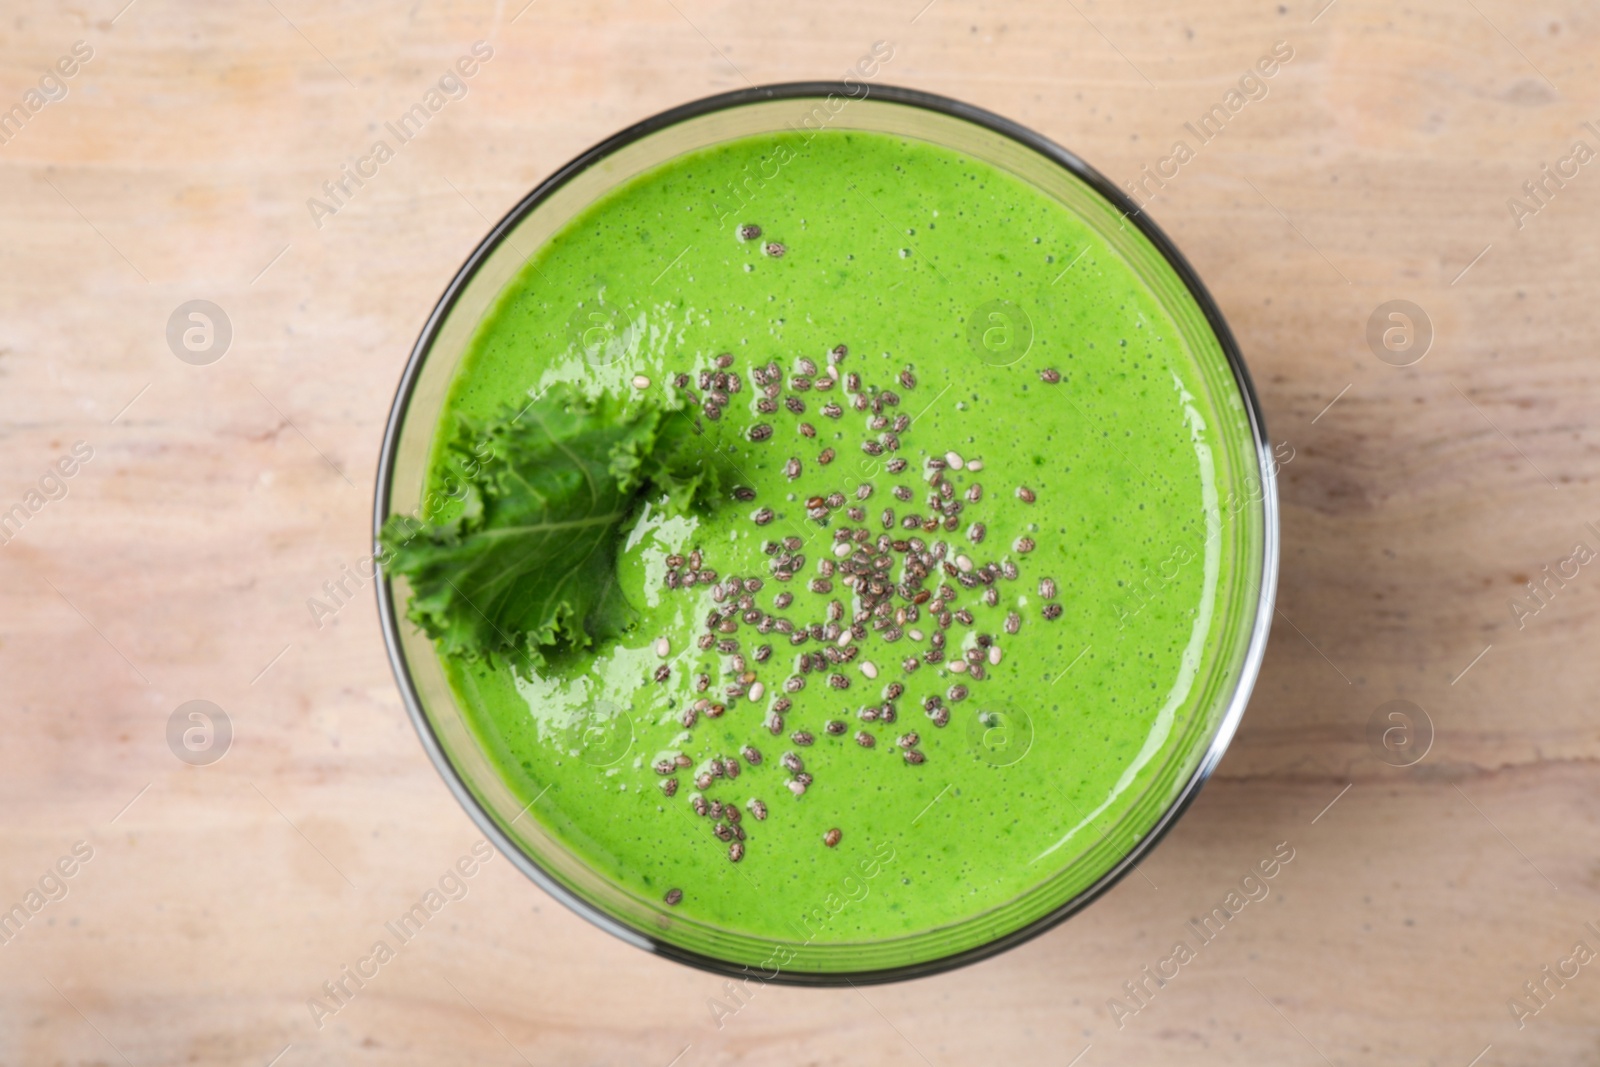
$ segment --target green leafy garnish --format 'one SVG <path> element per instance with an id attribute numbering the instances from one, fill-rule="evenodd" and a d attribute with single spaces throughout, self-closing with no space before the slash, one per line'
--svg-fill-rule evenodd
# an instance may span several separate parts
<path id="1" fill-rule="evenodd" d="M 391 516 L 379 536 L 387 571 L 408 578 L 412 591 L 408 616 L 449 655 L 529 666 L 542 663 L 546 655 L 583 649 L 626 632 L 635 614 L 618 587 L 617 554 L 627 528 L 647 502 L 674 516 L 710 500 L 716 490 L 712 463 L 693 442 L 697 433 L 688 417 L 650 402 L 625 405 L 609 395 L 591 402 L 558 385 L 520 412 L 485 422 L 463 418 L 447 449 L 447 463 L 463 472 L 462 508 L 455 520 L 435 525 L 407 516 Z"/>

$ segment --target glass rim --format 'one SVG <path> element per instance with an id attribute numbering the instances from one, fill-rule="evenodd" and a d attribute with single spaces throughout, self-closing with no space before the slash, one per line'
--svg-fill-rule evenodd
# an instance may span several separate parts
<path id="1" fill-rule="evenodd" d="M 1250 426 L 1261 487 L 1262 541 L 1257 603 L 1237 682 L 1213 734 L 1192 773 L 1149 830 L 1101 876 L 1058 907 L 1012 931 L 957 952 L 919 962 L 863 971 L 815 972 L 778 970 L 769 977 L 747 965 L 684 948 L 614 917 L 567 888 L 501 830 L 450 760 L 420 700 L 403 648 L 390 576 L 384 571 L 375 586 L 381 628 L 393 675 L 423 747 L 452 794 L 499 852 L 540 888 L 598 928 L 654 955 L 715 974 L 787 985 L 825 987 L 886 983 L 930 976 L 993 957 L 1052 929 L 1102 896 L 1156 846 L 1197 797 L 1231 742 L 1257 679 L 1271 627 L 1280 554 L 1276 474 L 1259 399 L 1239 347 L 1220 310 L 1191 265 L 1168 237 L 1126 193 L 1079 156 L 1033 130 L 987 110 L 948 97 L 897 86 L 871 86 L 860 96 L 843 82 L 801 81 L 751 87 L 701 98 L 664 110 L 599 141 L 540 182 L 496 223 L 457 270 L 425 322 L 407 360 L 387 420 L 377 465 L 372 533 L 377 553 L 379 533 L 389 514 L 391 487 L 401 434 L 421 369 L 452 309 L 480 268 L 527 216 L 572 179 L 625 146 L 684 121 L 756 103 L 835 96 L 920 108 L 971 123 L 1023 145 L 1086 184 L 1136 227 L 1171 268 L 1206 319 L 1231 370 Z"/>

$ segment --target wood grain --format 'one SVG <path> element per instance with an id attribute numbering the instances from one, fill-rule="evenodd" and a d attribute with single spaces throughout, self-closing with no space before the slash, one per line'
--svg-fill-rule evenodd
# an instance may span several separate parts
<path id="1" fill-rule="evenodd" d="M 1585 166 L 1518 228 L 1506 202 L 1581 139 L 1600 150 L 1596 9 L 1581 4 L 1157 1 L 715 4 L 698 0 L 397 4 L 94 2 L 8 10 L 0 46 L 0 109 L 12 106 L 80 39 L 94 55 L 0 150 L 0 512 L 21 501 L 79 440 L 94 454 L 0 551 L 0 661 L 8 726 L 0 746 L 0 903 L 18 902 L 80 840 L 94 855 L 0 952 L 0 1064 L 959 1064 L 1574 1064 L 1600 1061 L 1600 964 L 1583 968 L 1519 1026 L 1507 1002 L 1600 928 L 1595 652 L 1600 572 L 1586 566 L 1521 623 L 1508 604 L 1579 541 L 1600 550 L 1595 492 L 1600 165 Z M 1272 436 L 1295 450 L 1283 473 L 1282 611 L 1248 717 L 1216 780 L 1136 876 L 1058 931 L 992 961 L 928 981 L 828 993 L 764 987 L 719 1028 L 709 1006 L 722 981 L 650 958 L 590 928 L 497 859 L 320 1030 L 305 1005 L 477 839 L 417 744 L 390 677 L 368 587 L 319 629 L 304 602 L 365 554 L 376 449 L 400 367 L 429 307 L 490 221 L 570 156 L 625 125 L 684 100 L 752 83 L 838 76 L 878 39 L 896 47 L 878 79 L 966 99 L 1028 124 L 1130 182 L 1280 40 L 1295 56 L 1149 205 L 1213 289 L 1251 361 Z M 478 39 L 495 55 L 336 215 L 315 225 L 305 204 Z M 1120 1027 L 1106 1005 L 1281 841 L 1296 851 L 1271 888 Z M 1398 298 L 1424 307 L 1437 333 L 1425 360 L 1403 369 L 1378 361 L 1364 339 L 1373 309 Z M 186 767 L 167 750 L 167 718 L 191 698 L 225 708 L 236 735 L 221 763 Z M 1366 724 L 1392 698 L 1423 706 L 1437 731 L 1426 759 L 1400 770 L 1374 757 Z M 167 349 L 167 318 L 193 298 L 220 304 L 234 328 L 224 359 L 193 367 Z"/>

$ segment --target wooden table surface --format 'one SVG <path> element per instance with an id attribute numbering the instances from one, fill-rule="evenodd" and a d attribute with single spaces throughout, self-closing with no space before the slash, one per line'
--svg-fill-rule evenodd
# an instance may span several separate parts
<path id="1" fill-rule="evenodd" d="M 1600 504 L 1595 489 L 1600 152 L 1600 19 L 1593 5 L 1472 0 L 1163 3 L 1154 0 L 712 3 L 702 0 L 425 4 L 87 0 L 50 7 L 10 4 L 0 42 L 0 164 L 0 515 L 0 657 L 7 727 L 0 745 L 0 908 L 18 907 L 0 945 L 0 1064 L 41 1064 L 1059 1064 L 1600 1064 L 1600 839 L 1595 698 Z M 1280 611 L 1249 713 L 1213 783 L 1136 876 L 1056 931 L 991 961 L 926 981 L 826 992 L 761 987 L 736 1010 L 722 980 L 649 957 L 593 929 L 496 858 L 335 1013 L 310 1008 L 479 838 L 427 759 L 399 702 L 364 578 L 375 458 L 396 378 L 428 310 L 467 252 L 527 189 L 593 142 L 664 107 L 747 84 L 840 76 L 878 41 L 893 45 L 874 81 L 928 89 L 996 110 L 1074 149 L 1121 183 L 1166 169 L 1149 207 L 1210 284 L 1248 355 L 1274 440 L 1285 443 Z M 307 207 L 479 40 L 493 49 L 462 90 L 331 214 Z M 1269 888 L 1159 989 L 1143 973 L 1282 841 L 1295 851 Z M 233 732 L 226 759 L 199 767 L 175 758 L 168 722 L 191 699 L 221 707 Z M 1368 345 L 1368 320 L 1395 299 L 1419 306 L 1434 335 L 1420 363 Z M 1422 708 L 1409 751 L 1373 747 L 1368 726 L 1395 699 Z M 181 336 L 194 299 L 220 307 L 232 337 Z M 1229 92 L 1275 46 L 1293 57 L 1230 102 Z M 344 605 L 317 620 L 306 602 L 342 579 Z M 1188 130 L 1215 104 L 1228 121 L 1208 142 Z"/>

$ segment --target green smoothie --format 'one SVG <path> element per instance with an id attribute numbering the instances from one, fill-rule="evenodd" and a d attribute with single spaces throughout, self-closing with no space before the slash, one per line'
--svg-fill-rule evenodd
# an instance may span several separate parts
<path id="1" fill-rule="evenodd" d="M 925 142 L 849 130 L 739 140 L 675 159 L 622 185 L 539 248 L 482 322 L 452 385 L 438 441 L 462 418 L 501 418 L 561 389 L 630 406 L 659 403 L 694 426 L 693 446 L 719 476 L 712 506 L 675 514 L 648 500 L 622 531 L 615 570 L 631 619 L 624 634 L 529 667 L 445 657 L 448 678 L 481 743 L 533 818 L 583 862 L 663 915 L 656 933 L 670 940 L 679 922 L 795 946 L 786 959 L 802 970 L 813 947 L 889 942 L 989 915 L 975 939 L 1013 930 L 1091 883 L 1150 829 L 1195 765 L 1217 697 L 1215 664 L 1247 625 L 1255 600 L 1241 577 L 1240 471 L 1254 469 L 1245 417 L 1217 346 L 1197 350 L 1147 277 L 1061 201 L 989 165 Z M 463 475 L 439 446 L 430 485 L 446 494 Z"/>

